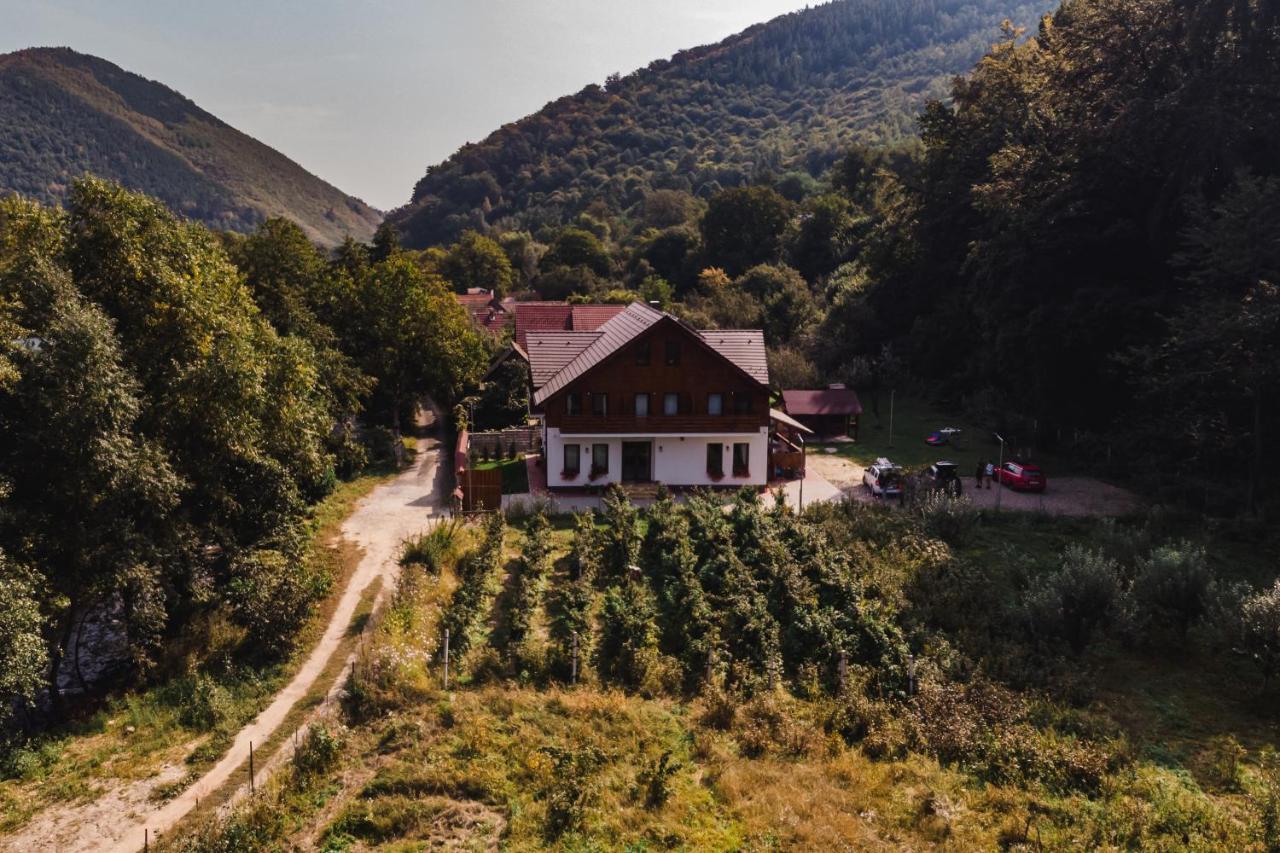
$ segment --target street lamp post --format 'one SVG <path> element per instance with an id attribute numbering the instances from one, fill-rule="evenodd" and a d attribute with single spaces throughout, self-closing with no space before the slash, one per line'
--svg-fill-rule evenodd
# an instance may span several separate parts
<path id="1" fill-rule="evenodd" d="M 994 437 L 1000 442 L 999 462 L 996 470 L 996 474 L 995 478 L 997 487 L 996 506 L 996 512 L 1000 511 L 1003 488 L 1001 482 L 1001 473 L 1003 466 L 1003 458 L 1005 446 L 1005 439 L 998 433 L 993 433 Z"/>

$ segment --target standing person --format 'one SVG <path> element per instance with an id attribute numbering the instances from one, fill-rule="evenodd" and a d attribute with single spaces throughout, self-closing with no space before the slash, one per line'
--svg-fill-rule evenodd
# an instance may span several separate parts
<path id="1" fill-rule="evenodd" d="M 994 464 L 990 462 L 987 462 L 985 468 L 985 474 L 987 481 L 987 487 L 988 489 L 992 488 L 992 482 L 995 478 L 996 473 Z"/>
<path id="2" fill-rule="evenodd" d="M 975 476 L 975 488 L 979 490 L 983 488 L 983 480 L 987 465 L 984 461 L 980 460 L 978 461 Z"/>

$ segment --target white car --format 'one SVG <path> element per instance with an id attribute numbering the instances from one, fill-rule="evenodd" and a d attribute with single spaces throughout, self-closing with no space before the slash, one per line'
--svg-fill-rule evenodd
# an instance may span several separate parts
<path id="1" fill-rule="evenodd" d="M 902 474 L 901 469 L 886 458 L 880 458 L 864 471 L 864 483 L 874 497 L 899 497 L 902 493 Z"/>

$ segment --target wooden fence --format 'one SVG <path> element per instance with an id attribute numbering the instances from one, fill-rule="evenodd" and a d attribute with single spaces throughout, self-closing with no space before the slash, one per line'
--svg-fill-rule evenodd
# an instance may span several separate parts
<path id="1" fill-rule="evenodd" d="M 493 468 L 478 470 L 469 468 L 458 475 L 459 485 L 462 492 L 462 508 L 463 512 L 492 511 L 501 509 L 501 503 L 503 491 L 502 468 Z"/>

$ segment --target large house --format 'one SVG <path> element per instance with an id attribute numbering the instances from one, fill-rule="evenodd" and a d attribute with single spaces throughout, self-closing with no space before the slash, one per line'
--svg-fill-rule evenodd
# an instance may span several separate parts
<path id="1" fill-rule="evenodd" d="M 768 482 L 770 407 L 765 343 L 760 330 L 697 331 L 656 307 L 634 302 L 592 330 L 528 331 L 525 346 L 530 363 L 533 411 L 542 415 L 547 483 L 550 488 L 578 488 L 615 483 L 660 482 L 671 486 L 762 485 Z"/>

